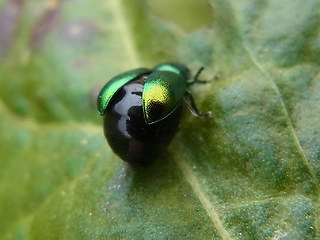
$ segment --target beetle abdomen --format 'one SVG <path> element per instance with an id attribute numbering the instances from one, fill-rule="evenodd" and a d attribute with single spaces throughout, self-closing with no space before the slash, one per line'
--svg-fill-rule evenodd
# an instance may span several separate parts
<path id="1" fill-rule="evenodd" d="M 109 103 L 104 115 L 104 133 L 113 151 L 124 160 L 134 165 L 140 165 L 145 166 L 150 164 L 166 150 L 178 128 L 182 107 L 180 103 L 172 113 L 162 120 L 152 124 L 147 124 L 144 117 L 142 103 L 142 93 L 145 79 L 141 78 L 128 83 L 119 90 L 112 98 Z"/>

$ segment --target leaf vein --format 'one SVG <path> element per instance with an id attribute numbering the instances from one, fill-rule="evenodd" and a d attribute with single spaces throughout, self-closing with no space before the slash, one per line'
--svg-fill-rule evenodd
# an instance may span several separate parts
<path id="1" fill-rule="evenodd" d="M 211 219 L 218 232 L 223 240 L 230 240 L 232 239 L 229 235 L 228 231 L 226 229 L 223 225 L 219 215 L 217 211 L 214 207 L 202 189 L 198 181 L 191 168 L 187 162 L 181 159 L 176 159 L 176 162 L 178 166 L 181 170 L 188 183 L 189 183 L 192 189 L 200 201 L 205 210 Z"/>
<path id="2" fill-rule="evenodd" d="M 313 179 L 317 191 L 318 201 L 320 198 L 320 185 L 315 173 L 312 167 L 309 163 L 307 158 L 297 136 L 285 104 L 279 87 L 275 80 L 265 71 L 261 65 L 255 58 L 249 49 L 249 48 L 244 45 L 243 44 L 244 49 L 247 53 L 254 64 L 263 75 L 272 82 L 272 85 L 276 92 L 279 98 L 281 106 L 286 117 L 287 121 L 287 125 L 291 131 L 294 142 L 301 156 L 304 163 L 307 167 L 312 179 Z"/>
<path id="3" fill-rule="evenodd" d="M 55 130 L 67 130 L 74 129 L 83 131 L 91 135 L 97 135 L 101 133 L 102 129 L 98 124 L 96 124 L 89 122 L 79 122 L 75 121 L 59 122 L 40 122 L 34 119 L 28 118 L 22 118 L 18 117 L 18 115 L 12 113 L 9 108 L 5 105 L 1 99 L 0 100 L 0 109 L 4 112 L 8 119 L 18 122 L 20 126 L 22 126 L 28 129 L 36 132 L 37 131 L 43 132 L 46 130 L 50 131 Z"/>
<path id="4" fill-rule="evenodd" d="M 132 33 L 130 30 L 129 21 L 126 20 L 121 1 L 109 1 L 114 13 L 115 13 L 116 21 L 119 30 L 122 36 L 121 39 L 123 40 L 124 46 L 127 52 L 129 64 L 133 67 L 137 67 L 140 65 L 140 61 L 135 47 L 134 45 Z"/>

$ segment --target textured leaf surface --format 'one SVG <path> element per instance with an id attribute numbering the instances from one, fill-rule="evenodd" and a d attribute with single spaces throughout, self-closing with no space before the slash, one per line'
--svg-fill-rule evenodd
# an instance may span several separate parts
<path id="1" fill-rule="evenodd" d="M 320 2 L 316 0 L 263 0 L 259 1 L 237 0 L 189 1 L 124 0 L 92 1 L 87 0 L 47 1 L 0 0 L 0 239 L 243 239 L 320 239 L 319 205 L 320 187 L 320 24 Z M 132 169 L 117 158 L 108 147 L 102 133 L 101 120 L 94 106 L 96 93 L 102 85 L 116 74 L 138 67 L 151 67 L 165 61 L 186 63 L 194 73 L 201 66 L 206 66 L 202 79 L 209 79 L 219 72 L 220 78 L 210 84 L 194 86 L 193 94 L 201 110 L 211 110 L 215 119 L 196 119 L 186 112 L 181 123 L 180 129 L 169 149 L 159 161 L 146 169 Z"/>

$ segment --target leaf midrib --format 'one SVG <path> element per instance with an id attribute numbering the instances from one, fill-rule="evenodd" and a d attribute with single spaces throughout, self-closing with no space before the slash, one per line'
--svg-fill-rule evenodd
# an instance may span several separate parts
<path id="1" fill-rule="evenodd" d="M 119 1 L 109 1 L 110 5 L 113 10 L 115 17 L 116 21 L 116 25 L 118 25 L 117 30 L 118 28 L 121 34 L 123 36 L 119 38 L 123 40 L 124 47 L 128 57 L 127 59 L 129 63 L 129 65 L 133 67 L 131 68 L 139 67 L 140 63 L 139 55 L 137 54 L 137 50 L 134 45 L 134 39 L 131 31 L 130 30 L 129 22 L 126 18 L 124 14 L 124 9 L 123 5 L 122 0 L 117 0 Z"/>
<path id="2" fill-rule="evenodd" d="M 232 238 L 230 237 L 228 232 L 224 226 L 217 211 L 213 205 L 210 201 L 210 200 L 203 191 L 199 182 L 188 163 L 184 160 L 175 158 L 175 161 L 182 172 L 184 177 L 191 187 L 194 193 L 197 197 L 200 202 L 210 218 L 217 231 L 222 238 L 224 240 L 231 240 Z"/>

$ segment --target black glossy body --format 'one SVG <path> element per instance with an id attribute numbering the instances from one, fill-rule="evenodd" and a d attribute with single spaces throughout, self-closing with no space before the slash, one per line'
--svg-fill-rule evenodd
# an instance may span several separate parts
<path id="1" fill-rule="evenodd" d="M 182 106 L 181 102 L 174 111 L 169 116 L 162 120 L 153 124 L 147 125 L 144 118 L 142 106 L 142 93 L 144 82 L 147 76 L 142 76 L 138 79 L 130 82 L 120 89 L 112 98 L 104 114 L 104 133 L 110 146 L 117 155 L 125 161 L 133 165 L 138 165 L 145 166 L 150 164 L 162 154 L 163 154 L 170 143 L 178 127 L 181 115 Z"/>

